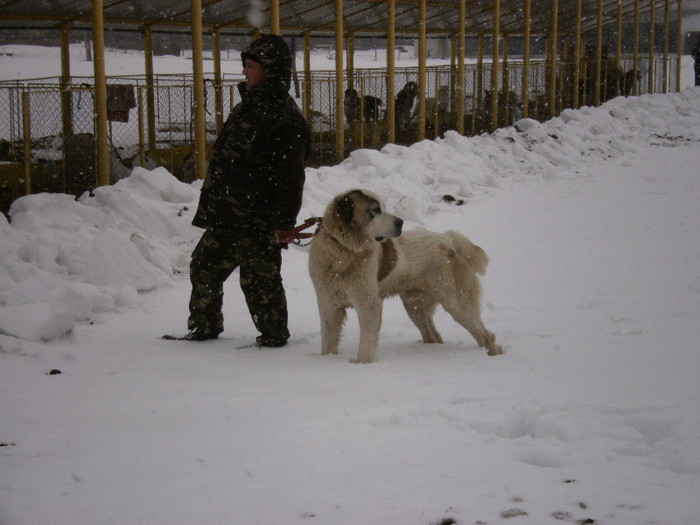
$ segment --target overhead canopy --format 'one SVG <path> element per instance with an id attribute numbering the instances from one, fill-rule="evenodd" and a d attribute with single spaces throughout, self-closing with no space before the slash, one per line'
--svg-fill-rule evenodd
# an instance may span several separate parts
<path id="1" fill-rule="evenodd" d="M 139 31 L 147 25 L 154 31 L 190 33 L 192 21 L 191 0 L 103 0 L 104 25 L 106 30 Z M 70 29 L 83 30 L 92 28 L 92 0 L 0 0 L 0 29 L 54 29 L 65 23 Z M 223 34 L 248 34 L 258 28 L 270 27 L 270 2 L 266 0 L 202 0 L 202 24 L 204 29 L 217 29 Z M 300 34 L 308 31 L 313 35 L 333 36 L 335 29 L 335 2 L 331 0 L 279 0 L 279 23 L 282 34 Z M 343 31 L 359 36 L 380 36 L 386 32 L 388 11 L 386 0 L 343 0 Z M 460 0 L 426 0 L 426 32 L 429 37 L 451 36 L 458 33 L 458 12 Z M 639 5 L 640 17 L 649 12 L 653 1 L 657 17 L 661 15 L 666 4 L 677 4 L 678 0 L 603 0 L 603 25 L 616 24 L 618 4 L 622 6 L 623 19 L 630 20 L 634 17 L 635 4 Z M 491 34 L 493 30 L 493 0 L 466 0 L 466 35 Z M 417 0 L 396 0 L 395 17 L 395 31 L 397 36 L 413 36 L 419 33 L 419 13 Z M 525 0 L 500 0 L 500 34 L 517 35 L 524 33 L 523 11 Z M 530 31 L 532 35 L 549 33 L 552 23 L 552 0 L 531 0 L 531 22 Z M 574 33 L 576 20 L 576 0 L 558 0 L 558 34 Z M 597 26 L 598 0 L 582 0 L 582 31 L 593 31 Z"/>

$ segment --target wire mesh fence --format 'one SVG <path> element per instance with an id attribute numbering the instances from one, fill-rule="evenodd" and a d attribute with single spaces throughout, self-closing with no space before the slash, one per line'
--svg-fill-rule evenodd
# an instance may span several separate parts
<path id="1" fill-rule="evenodd" d="M 466 135 L 492 130 L 495 110 L 497 127 L 512 125 L 522 114 L 542 121 L 568 107 L 596 104 L 614 96 L 676 91 L 678 58 L 647 60 L 624 57 L 619 64 L 605 60 L 598 80 L 595 60 L 582 61 L 577 87 L 573 61 L 559 60 L 554 76 L 545 59 L 530 60 L 525 85 L 523 61 L 510 61 L 498 68 L 498 77 L 493 84 L 490 62 L 465 64 L 464 91 L 460 102 L 458 68 L 449 65 L 426 68 L 423 105 L 419 104 L 419 68 L 396 68 L 393 83 L 395 118 L 394 143 L 410 144 L 422 137 L 435 138 L 461 128 Z M 58 76 L 24 81 L 0 82 L 0 197 L 4 211 L 12 200 L 25 191 L 63 191 L 77 194 L 95 187 L 95 116 L 94 87 L 90 77 L 73 77 L 63 84 Z M 192 75 L 156 75 L 150 87 L 143 75 L 109 77 L 107 84 L 108 133 L 111 156 L 111 182 L 128 175 L 133 167 L 162 165 L 183 181 L 194 179 L 194 88 Z M 312 72 L 292 90 L 304 111 L 312 131 L 312 166 L 338 162 L 337 131 L 339 107 L 346 154 L 358 148 L 381 148 L 389 139 L 387 112 L 388 77 L 385 69 L 355 69 L 351 76 L 343 75 L 342 100 L 337 100 L 335 71 Z M 207 143 L 211 146 L 226 115 L 241 100 L 237 85 L 243 78 L 239 75 L 226 75 L 218 86 L 209 77 L 203 82 Z M 494 84 L 499 92 L 494 102 Z"/>

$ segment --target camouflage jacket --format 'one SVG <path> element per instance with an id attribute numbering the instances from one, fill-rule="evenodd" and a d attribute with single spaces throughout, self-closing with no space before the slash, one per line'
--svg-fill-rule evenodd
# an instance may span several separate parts
<path id="1" fill-rule="evenodd" d="M 206 228 L 236 229 L 243 233 L 266 236 L 274 230 L 293 228 L 301 205 L 305 175 L 305 162 L 310 150 L 310 135 L 308 126 L 294 100 L 289 94 L 289 76 L 277 77 L 271 64 L 265 64 L 268 82 L 247 92 L 243 82 L 238 87 L 243 100 L 232 110 L 215 143 L 200 197 L 198 209 L 193 220 L 195 226 Z"/>

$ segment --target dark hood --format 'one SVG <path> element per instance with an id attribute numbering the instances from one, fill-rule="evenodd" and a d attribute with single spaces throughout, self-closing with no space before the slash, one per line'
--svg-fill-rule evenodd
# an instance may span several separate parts
<path id="1" fill-rule="evenodd" d="M 283 38 L 277 35 L 265 35 L 254 41 L 245 48 L 241 54 L 242 61 L 245 62 L 246 59 L 251 59 L 261 64 L 265 70 L 266 76 L 266 83 L 269 89 L 276 91 L 281 91 L 288 92 L 290 88 L 291 82 L 292 58 L 288 47 Z"/>

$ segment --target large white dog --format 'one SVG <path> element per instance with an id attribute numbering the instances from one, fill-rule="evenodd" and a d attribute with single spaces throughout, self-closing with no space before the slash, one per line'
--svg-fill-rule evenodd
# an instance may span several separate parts
<path id="1" fill-rule="evenodd" d="M 399 295 L 410 318 L 420 331 L 424 343 L 442 343 L 442 339 L 435 327 L 432 317 L 438 303 L 471 333 L 479 345 L 487 349 L 490 356 L 503 353 L 493 334 L 486 329 L 480 318 L 480 282 L 477 274 L 483 275 L 489 259 L 483 250 L 455 231 L 440 233 L 418 230 L 402 233 L 403 220 L 385 212 L 379 196 L 365 190 L 351 190 L 335 197 L 327 206 L 319 232 L 312 240 L 309 257 L 309 271 L 316 292 L 321 323 L 322 354 L 336 354 L 347 308 L 352 307 L 357 311 L 360 329 L 360 338 L 357 363 L 371 363 L 375 356 L 381 323 L 383 298 Z"/>

